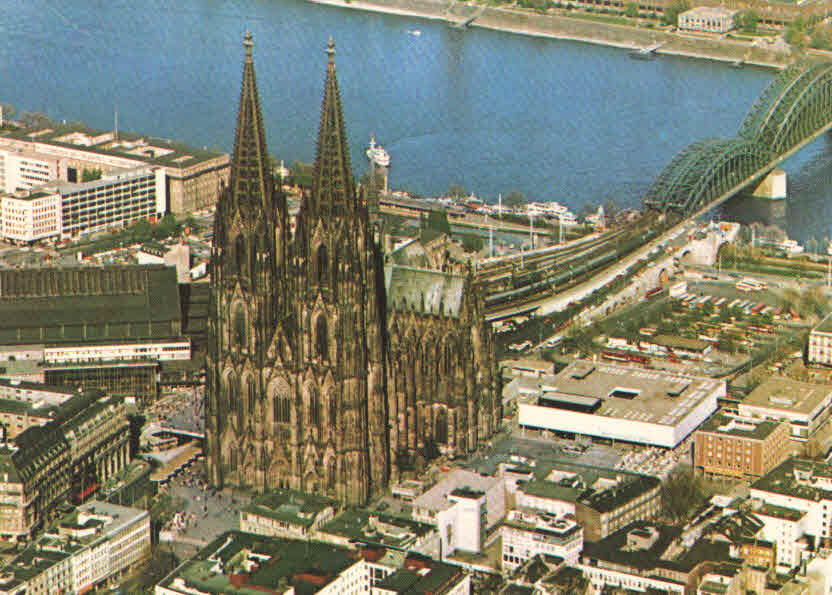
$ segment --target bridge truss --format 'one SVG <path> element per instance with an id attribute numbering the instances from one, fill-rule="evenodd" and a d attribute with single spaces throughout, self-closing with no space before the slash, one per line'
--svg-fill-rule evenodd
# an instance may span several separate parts
<path id="1" fill-rule="evenodd" d="M 663 212 L 674 211 L 686 214 L 695 212 L 762 168 L 773 159 L 771 152 L 757 142 L 741 139 L 712 139 L 694 143 L 676 155 L 650 187 L 644 199 L 645 205 Z"/>
<path id="2" fill-rule="evenodd" d="M 644 205 L 663 213 L 674 212 L 688 216 L 700 210 L 757 172 L 760 178 L 787 154 L 828 126 L 832 120 L 832 62 L 820 61 L 804 61 L 790 66 L 782 71 L 757 98 L 741 124 L 736 138 L 728 140 L 707 140 L 694 143 L 675 156 L 649 188 L 644 200 Z"/>

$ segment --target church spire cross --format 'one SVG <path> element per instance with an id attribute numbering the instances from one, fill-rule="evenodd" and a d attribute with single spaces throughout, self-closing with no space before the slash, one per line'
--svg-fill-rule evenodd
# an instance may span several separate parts
<path id="1" fill-rule="evenodd" d="M 325 52 L 328 56 L 328 61 L 330 65 L 334 65 L 334 57 L 336 53 L 335 49 L 335 45 L 332 37 L 330 37 L 327 48 Z"/>
<path id="2" fill-rule="evenodd" d="M 245 61 L 248 63 L 253 62 L 252 53 L 253 43 L 252 39 L 252 35 L 250 31 L 246 31 L 243 44 L 245 47 L 246 52 L 246 56 Z"/>

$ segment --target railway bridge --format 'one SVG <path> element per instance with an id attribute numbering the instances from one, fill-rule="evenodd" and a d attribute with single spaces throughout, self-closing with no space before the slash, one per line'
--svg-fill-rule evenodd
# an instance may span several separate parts
<path id="1" fill-rule="evenodd" d="M 521 262 L 520 267 L 508 257 L 493 259 L 479 271 L 479 280 L 487 282 L 487 306 L 491 312 L 535 311 L 543 298 L 571 286 L 577 270 L 586 281 L 641 245 L 653 244 L 659 235 L 666 237 L 687 220 L 707 212 L 764 178 L 776 166 L 832 127 L 832 61 L 800 61 L 781 71 L 754 102 L 743 120 L 735 137 L 694 142 L 675 156 L 650 186 L 643 200 L 647 213 L 641 223 L 650 227 L 629 231 L 631 237 L 624 250 L 620 247 L 622 231 L 576 242 L 572 246 L 552 247 Z M 509 275 L 512 283 L 506 286 Z"/>
<path id="2" fill-rule="evenodd" d="M 686 218 L 706 212 L 729 199 L 754 182 L 760 180 L 780 163 L 832 127 L 832 61 L 802 61 L 787 67 L 771 82 L 752 105 L 733 139 L 709 139 L 695 142 L 676 155 L 651 185 L 643 201 L 646 207 L 663 214 L 675 214 Z"/>

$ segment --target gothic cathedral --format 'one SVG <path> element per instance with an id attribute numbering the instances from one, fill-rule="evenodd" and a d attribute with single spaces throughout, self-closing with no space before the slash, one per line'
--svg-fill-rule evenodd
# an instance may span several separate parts
<path id="1" fill-rule="evenodd" d="M 245 485 L 261 491 L 277 485 L 330 496 L 360 505 L 440 451 L 453 457 L 469 453 L 498 428 L 501 410 L 492 334 L 484 318 L 484 303 L 471 277 L 386 263 L 381 246 L 383 231 L 372 191 L 357 192 L 351 171 L 334 59 L 335 49 L 330 40 L 312 188 L 305 194 L 292 232 L 286 201 L 270 167 L 252 57 L 252 39 L 246 34 L 242 86 L 229 182 L 216 206 L 212 255 L 210 344 L 208 362 L 207 460 L 214 485 Z"/>

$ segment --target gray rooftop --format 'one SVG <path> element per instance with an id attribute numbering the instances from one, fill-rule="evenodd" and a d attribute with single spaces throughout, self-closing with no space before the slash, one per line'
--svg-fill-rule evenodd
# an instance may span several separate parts
<path id="1" fill-rule="evenodd" d="M 699 404 L 722 385 L 724 394 L 724 384 L 714 379 L 591 361 L 580 360 L 572 363 L 557 375 L 543 377 L 539 394 L 517 396 L 520 402 L 536 405 L 539 400 L 586 406 L 591 406 L 600 402 L 600 407 L 592 414 L 635 421 L 674 426 Z"/>
<path id="2" fill-rule="evenodd" d="M 800 413 L 808 415 L 815 411 L 832 392 L 832 385 L 825 385 L 802 382 L 783 377 L 772 377 L 764 381 L 745 398 L 741 405 L 767 408 Z"/>
<path id="3" fill-rule="evenodd" d="M 463 298 L 466 283 L 464 277 L 433 270 L 414 268 L 394 265 L 385 267 L 385 283 L 388 310 L 397 311 L 408 311 L 412 309 L 418 312 L 458 318 L 462 310 Z"/>

